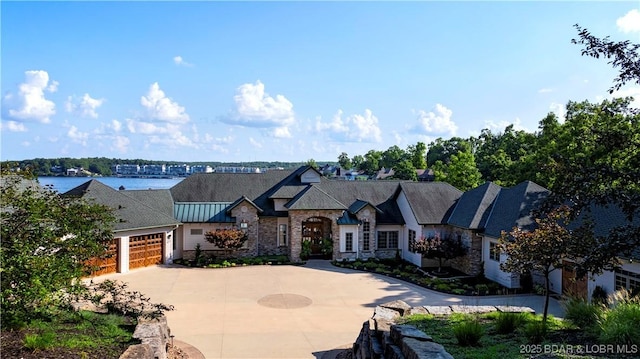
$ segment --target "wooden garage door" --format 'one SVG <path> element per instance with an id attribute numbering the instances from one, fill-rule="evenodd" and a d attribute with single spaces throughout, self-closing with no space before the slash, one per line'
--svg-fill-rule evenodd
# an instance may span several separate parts
<path id="1" fill-rule="evenodd" d="M 103 258 L 96 258 L 90 261 L 89 265 L 100 268 L 94 271 L 90 275 L 95 276 L 112 273 L 116 273 L 118 269 L 118 260 L 119 246 L 120 238 L 115 238 L 117 239 L 113 239 L 108 248 Z"/>
<path id="2" fill-rule="evenodd" d="M 162 263 L 163 253 L 164 233 L 157 233 L 153 234 L 140 236 L 134 236 L 130 237 L 129 248 L 129 269 L 139 268 Z"/>
<path id="3" fill-rule="evenodd" d="M 576 279 L 576 275 L 573 263 L 567 261 L 563 261 L 562 276 L 562 293 L 570 297 L 574 297 L 578 298 L 587 299 L 587 282 L 585 277 L 580 279 Z"/>

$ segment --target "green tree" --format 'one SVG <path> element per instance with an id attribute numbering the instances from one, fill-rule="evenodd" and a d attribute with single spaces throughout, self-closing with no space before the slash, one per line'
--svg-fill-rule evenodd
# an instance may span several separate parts
<path id="1" fill-rule="evenodd" d="M 361 155 L 355 155 L 352 159 L 351 161 L 352 165 L 353 168 L 360 169 L 360 168 L 362 164 L 365 160 L 363 156 Z"/>
<path id="2" fill-rule="evenodd" d="M 434 171 L 436 181 L 444 181 L 463 191 L 465 191 L 476 187 L 481 184 L 481 176 L 479 171 L 476 166 L 474 156 L 468 148 L 467 149 L 450 156 L 450 161 L 447 165 L 443 161 L 439 160 L 431 167 Z"/>
<path id="3" fill-rule="evenodd" d="M 316 162 L 312 157 L 311 159 L 307 160 L 305 164 L 306 165 L 316 169 L 318 169 L 318 166 Z"/>
<path id="4" fill-rule="evenodd" d="M 351 159 L 349 158 L 347 153 L 346 152 L 342 152 L 339 156 L 338 158 L 338 162 L 341 168 L 346 169 L 350 169 L 352 165 Z"/>
<path id="5" fill-rule="evenodd" d="M 429 167 L 433 166 L 437 161 L 442 161 L 443 164 L 449 164 L 451 156 L 461 151 L 471 150 L 471 146 L 469 140 L 457 137 L 453 137 L 447 140 L 439 138 L 429 144 L 429 149 L 426 155 L 426 165 Z"/>
<path id="6" fill-rule="evenodd" d="M 388 168 L 394 168 L 407 157 L 407 155 L 404 150 L 403 150 L 396 145 L 390 147 L 385 151 L 382 154 L 380 161 L 380 167 Z"/>
<path id="7" fill-rule="evenodd" d="M 448 260 L 460 257 L 466 255 L 468 251 L 468 249 L 459 237 L 455 238 L 449 234 L 442 239 L 439 234 L 434 236 L 419 238 L 413 246 L 416 252 L 422 254 L 425 258 L 438 260 L 438 273 L 442 272 L 443 263 Z"/>
<path id="8" fill-rule="evenodd" d="M 510 232 L 503 232 L 499 241 L 501 250 L 508 255 L 506 261 L 500 264 L 500 268 L 504 271 L 523 275 L 535 272 L 545 277 L 545 301 L 543 313 L 543 321 L 546 325 L 550 293 L 550 274 L 555 270 L 562 268 L 563 260 L 569 254 L 568 250 L 573 245 L 571 233 L 566 227 L 570 218 L 570 210 L 566 205 L 554 209 L 543 218 L 535 219 L 537 226 L 534 230 L 528 231 L 515 226 Z"/>
<path id="9" fill-rule="evenodd" d="M 38 317 L 47 317 L 61 305 L 64 292 L 73 292 L 82 289 L 81 278 L 90 273 L 92 268 L 87 267 L 90 260 L 103 255 L 113 238 L 112 227 L 115 220 L 112 210 L 105 206 L 88 202 L 82 199 L 62 197 L 52 190 L 40 187 L 35 180 L 4 171 L 0 185 L 0 197 L 2 205 L 0 212 L 0 228 L 2 240 L 0 246 L 2 327 L 19 327 Z"/>
<path id="10" fill-rule="evenodd" d="M 415 169 L 427 169 L 427 149 L 426 145 L 422 142 L 417 142 L 415 146 L 408 146 L 407 151 L 406 151 Z"/>
<path id="11" fill-rule="evenodd" d="M 370 150 L 364 155 L 364 160 L 357 169 L 364 171 L 367 175 L 372 175 L 377 172 L 380 168 L 380 161 L 382 157 L 382 151 Z"/>
<path id="12" fill-rule="evenodd" d="M 405 160 L 398 163 L 394 168 L 394 173 L 393 178 L 395 179 L 408 180 L 417 181 L 417 175 L 416 170 L 413 164 L 410 160 Z"/>

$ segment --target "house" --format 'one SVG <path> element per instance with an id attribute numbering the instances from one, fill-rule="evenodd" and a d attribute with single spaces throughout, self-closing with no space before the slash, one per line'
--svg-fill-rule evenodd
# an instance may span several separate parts
<path id="1" fill-rule="evenodd" d="M 180 222 L 174 219 L 171 212 L 173 202 L 169 190 L 162 190 L 118 191 L 96 180 L 91 180 L 62 194 L 64 196 L 82 198 L 108 206 L 114 210 L 117 221 L 114 226 L 114 239 L 109 249 L 112 256 L 96 264 L 102 268 L 94 275 L 118 272 L 127 272 L 131 269 L 163 263 L 170 263 L 174 258 L 174 231 L 179 227 Z"/>
<path id="2" fill-rule="evenodd" d="M 482 274 L 510 289 L 520 287 L 520 276 L 502 271 L 499 265 L 506 260 L 506 255 L 499 250 L 498 241 L 503 231 L 509 231 L 514 227 L 532 230 L 535 222 L 532 213 L 550 194 L 548 190 L 530 181 L 506 188 L 488 182 L 464 193 L 444 182 L 417 182 L 397 180 L 373 181 L 328 180 L 317 170 L 307 165 L 294 170 L 272 170 L 259 173 L 195 173 L 168 190 L 116 191 L 94 180 L 73 189 L 65 194 L 92 198 L 115 209 L 121 221 L 117 225 L 115 250 L 118 254 L 117 265 L 111 264 L 112 270 L 123 271 L 142 265 L 168 263 L 177 258 L 193 259 L 197 245 L 205 253 L 221 257 L 229 254 L 205 240 L 205 233 L 214 229 L 236 228 L 247 232 L 248 241 L 232 256 L 286 255 L 293 261 L 301 261 L 303 242 L 308 243 L 311 256 L 325 256 L 337 260 L 400 257 L 419 266 L 431 266 L 435 264 L 414 250 L 417 239 L 435 236 L 459 239 L 468 249 L 466 256 L 450 260 L 450 266 L 470 275 Z M 590 294 L 597 285 L 612 291 L 620 287 L 639 288 L 640 281 L 640 249 L 627 258 L 619 271 L 592 275 L 582 291 Z M 575 286 L 574 275 L 568 266 L 551 274 L 552 291 L 559 293 L 568 291 L 570 286 Z M 601 208 L 596 217 L 603 223 L 597 228 L 600 234 L 605 233 L 620 215 L 606 208 Z M 136 247 L 144 239 L 153 254 L 133 254 Z"/>

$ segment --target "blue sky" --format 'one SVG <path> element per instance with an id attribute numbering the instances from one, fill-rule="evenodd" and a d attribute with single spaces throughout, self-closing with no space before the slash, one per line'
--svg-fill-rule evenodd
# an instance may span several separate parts
<path id="1" fill-rule="evenodd" d="M 278 161 L 335 160 L 342 151 L 352 156 L 397 145 L 402 148 L 420 141 L 427 143 L 439 137 L 478 135 L 484 127 L 499 133 L 508 123 L 531 132 L 537 130 L 538 122 L 551 110 L 561 115 L 568 100 L 599 101 L 606 97 L 616 73 L 605 61 L 580 56 L 580 47 L 569 42 L 578 35 L 572 25 L 578 23 L 597 36 L 640 42 L 639 1 L 613 2 L 48 2 L 1 2 L 1 20 L 2 160 L 18 160 L 39 157 L 100 157 L 178 161 Z M 640 88 L 627 86 L 616 95 L 640 97 Z"/>

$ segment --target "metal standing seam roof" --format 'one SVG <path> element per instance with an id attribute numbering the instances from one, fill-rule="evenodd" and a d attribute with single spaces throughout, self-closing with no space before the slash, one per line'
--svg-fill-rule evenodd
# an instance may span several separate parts
<path id="1" fill-rule="evenodd" d="M 178 220 L 183 223 L 235 223 L 235 218 L 228 215 L 227 208 L 234 202 L 176 202 L 174 205 L 174 217 Z"/>

